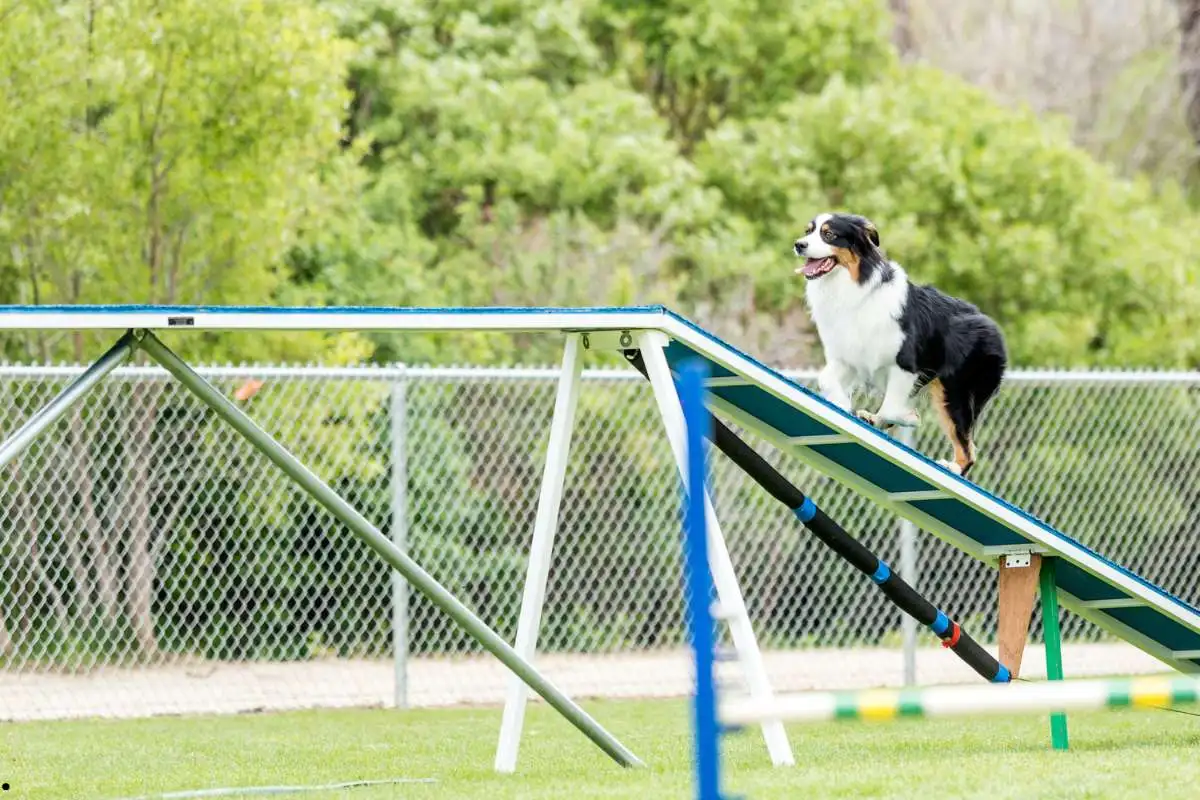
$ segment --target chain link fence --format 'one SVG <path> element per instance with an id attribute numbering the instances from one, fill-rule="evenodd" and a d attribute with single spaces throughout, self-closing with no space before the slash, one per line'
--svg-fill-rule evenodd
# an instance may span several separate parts
<path id="1" fill-rule="evenodd" d="M 498 702 L 503 696 L 505 672 L 421 595 L 408 595 L 377 559 L 185 390 L 155 368 L 129 367 L 117 372 L 0 476 L 0 719 L 326 706 Z M 557 370 L 238 367 L 200 370 L 511 642 L 514 637 L 557 377 Z M 564 689 L 581 696 L 680 695 L 690 690 L 683 626 L 677 478 L 649 387 L 632 371 L 585 371 L 539 645 L 539 663 Z M 1191 602 L 1200 598 L 1200 374 L 1027 372 L 1014 374 L 981 426 L 975 480 Z M 901 619 L 871 584 L 801 531 L 791 516 L 737 470 L 714 454 L 713 496 L 774 682 L 782 688 L 808 684 L 824 669 L 834 682 L 895 683 L 900 677 Z M 995 633 L 995 572 L 922 533 L 918 536 L 915 584 L 987 642 Z M 898 520 L 750 436 L 750 441 L 878 555 L 899 564 Z M 4 431 L 13 431 L 80 371 L 76 368 L 0 367 L 0 415 Z M 1063 634 L 1069 643 L 1103 643 L 1100 630 L 1068 614 Z M 928 413 L 916 446 L 940 458 L 948 447 Z"/>

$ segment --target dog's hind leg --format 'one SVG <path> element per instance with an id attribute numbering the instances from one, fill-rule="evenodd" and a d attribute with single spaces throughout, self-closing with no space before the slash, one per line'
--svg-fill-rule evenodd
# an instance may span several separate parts
<path id="1" fill-rule="evenodd" d="M 954 456 L 953 461 L 938 461 L 941 465 L 956 474 L 965 476 L 975 462 L 976 453 L 972 435 L 975 418 L 974 402 L 969 392 L 954 384 L 948 387 L 938 378 L 929 384 L 931 400 L 938 417 L 941 428 L 952 444 Z"/>

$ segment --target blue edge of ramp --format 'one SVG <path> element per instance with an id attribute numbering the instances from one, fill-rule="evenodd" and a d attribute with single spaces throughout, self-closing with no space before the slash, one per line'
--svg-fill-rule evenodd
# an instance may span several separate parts
<path id="1" fill-rule="evenodd" d="M 688 358 L 702 358 L 711 376 L 706 395 L 713 411 L 756 433 L 817 471 L 835 479 L 981 561 L 994 561 L 1007 552 L 1034 552 L 1056 558 L 1059 596 L 1065 607 L 1183 672 L 1200 673 L 1200 611 L 1055 529 L 825 401 L 820 396 L 662 306 L 614 308 L 416 308 L 359 307 L 318 308 L 159 306 L 0 306 L 0 329 L 102 330 L 129 327 L 200 330 L 258 329 L 390 330 L 597 331 L 663 334 L 667 359 L 674 372 Z"/>
<path id="2" fill-rule="evenodd" d="M 810 390 L 758 362 L 682 318 L 676 318 L 715 348 L 698 347 L 694 336 L 689 343 L 672 338 L 665 353 L 673 371 L 690 358 L 702 358 L 714 380 L 708 389 L 709 405 L 825 474 L 842 481 L 981 560 L 997 559 L 1005 552 L 1033 551 L 1058 558 L 1056 576 L 1061 599 L 1068 608 L 1183 672 L 1200 672 L 1200 611 L 1137 575 L 1103 557 L 1026 512 L 989 493 L 831 404 Z M 794 397 L 781 397 L 732 363 L 743 359 L 794 391 Z M 1017 524 L 990 514 L 975 497 L 1007 511 Z M 941 477 L 936 483 L 911 468 L 918 463 L 937 470 Z M 885 438 L 900 459 L 867 444 Z M 714 358 L 714 353 L 734 352 L 740 359 Z M 828 418 L 831 411 L 839 418 L 832 425 Z"/>

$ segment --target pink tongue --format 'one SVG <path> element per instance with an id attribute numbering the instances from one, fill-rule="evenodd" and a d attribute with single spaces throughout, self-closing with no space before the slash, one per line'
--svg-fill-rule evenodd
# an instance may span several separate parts
<path id="1" fill-rule="evenodd" d="M 823 258 L 821 259 L 809 259 L 805 264 L 803 270 L 805 276 L 809 278 L 816 277 L 822 274 L 826 269 L 830 260 L 829 258 Z"/>

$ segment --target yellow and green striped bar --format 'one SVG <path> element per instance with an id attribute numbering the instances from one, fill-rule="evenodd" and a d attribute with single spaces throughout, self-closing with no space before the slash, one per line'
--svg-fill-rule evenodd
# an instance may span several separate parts
<path id="1" fill-rule="evenodd" d="M 808 722 L 835 720 L 883 721 L 904 717 L 936 717 L 993 714 L 1009 715 L 1077 710 L 1131 707 L 1160 707 L 1200 702 L 1200 680 L 1186 677 L 1152 676 L 1026 683 L 948 686 L 899 690 L 878 689 L 854 692 L 814 692 L 777 696 L 769 704 L 749 700 L 729 700 L 721 706 L 721 722 L 731 727 L 767 721 Z"/>

